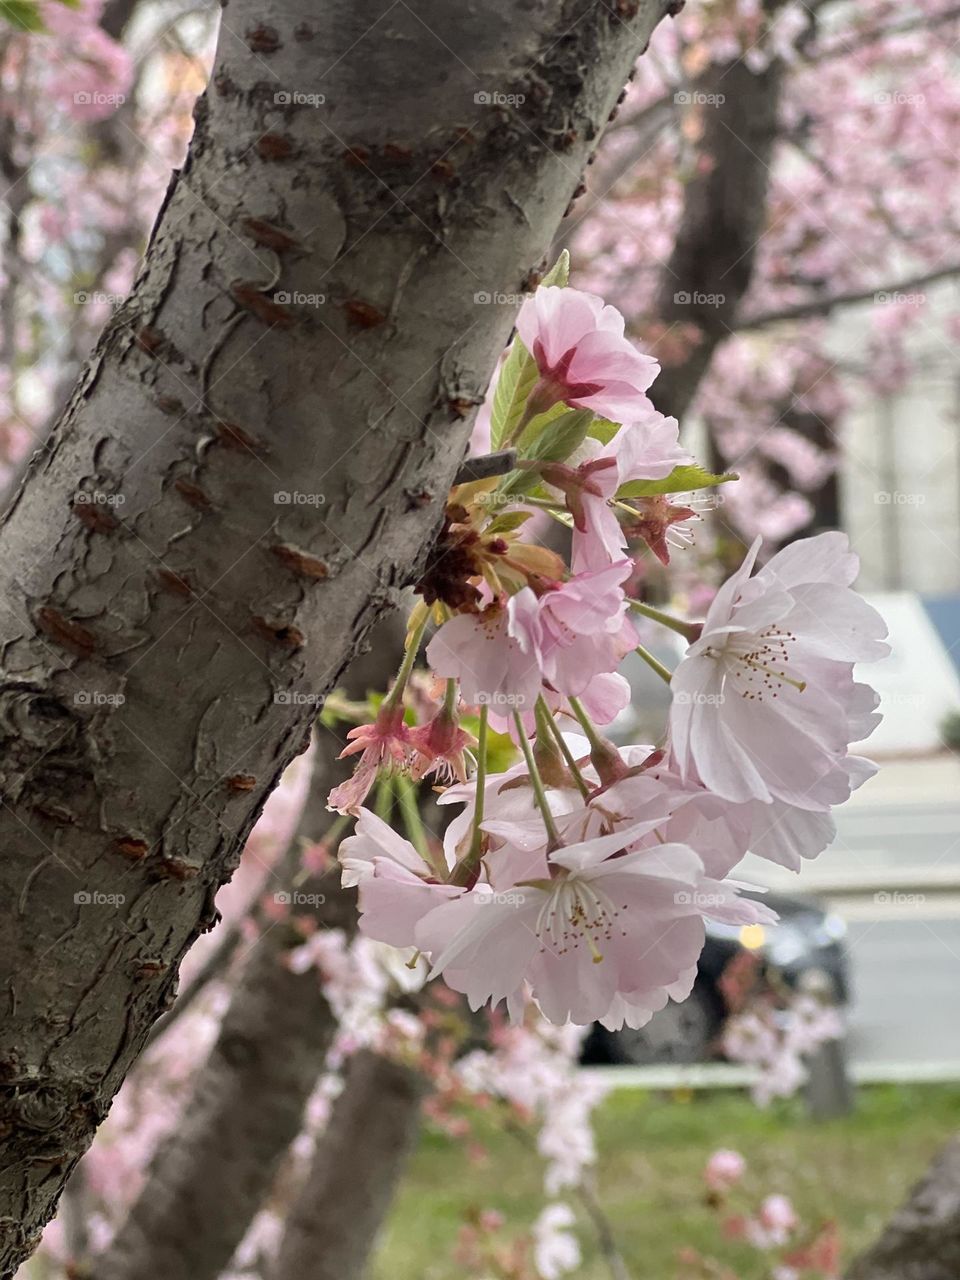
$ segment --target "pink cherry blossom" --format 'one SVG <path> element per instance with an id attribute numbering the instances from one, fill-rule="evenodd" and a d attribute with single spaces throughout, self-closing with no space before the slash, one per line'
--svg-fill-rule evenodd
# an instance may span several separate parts
<path id="1" fill-rule="evenodd" d="M 825 810 L 839 791 L 849 794 L 850 778 L 844 767 L 848 744 L 868 733 L 876 696 L 852 679 L 853 662 L 875 660 L 886 655 L 885 625 L 877 613 L 849 588 L 858 566 L 843 533 L 825 533 L 785 548 L 751 579 L 760 541 L 755 542 L 740 569 L 723 585 L 711 605 L 701 634 L 673 674 L 670 731 L 672 750 L 683 779 L 699 778 L 713 793 L 734 801 L 779 799 L 802 808 Z"/>
<path id="2" fill-rule="evenodd" d="M 520 882 L 507 891 L 495 893 L 483 886 L 435 909 L 421 920 L 416 932 L 417 945 L 432 956 L 432 975 L 442 974 L 450 987 L 465 992 L 473 1008 L 505 999 L 512 1016 L 519 1010 L 525 981 L 545 1016 L 559 1025 L 569 1020 L 581 1025 L 609 1016 L 616 997 L 641 1007 L 688 972 L 699 956 L 704 937 L 703 912 L 730 911 L 743 920 L 772 919 L 771 912 L 746 899 L 733 906 L 734 893 L 710 883 L 701 898 L 702 862 L 690 848 L 673 844 L 627 853 L 634 839 L 648 830 L 645 824 L 561 848 L 549 855 L 551 878 Z"/>
<path id="3" fill-rule="evenodd" d="M 774 1060 L 779 1051 L 779 1039 L 776 1028 L 769 1017 L 751 1009 L 730 1018 L 724 1029 L 723 1046 L 725 1053 L 734 1060 L 750 1063 L 760 1063 Z"/>
<path id="4" fill-rule="evenodd" d="M 629 504 L 636 512 L 636 518 L 627 520 L 624 527 L 625 534 L 632 541 L 643 540 L 664 566 L 669 564 L 671 550 L 686 550 L 695 543 L 697 524 L 702 521 L 704 511 L 714 510 L 719 500 L 714 496 L 695 493 L 654 495 L 630 500 Z"/>
<path id="5" fill-rule="evenodd" d="M 627 615 L 627 604 L 621 585 L 632 573 L 631 561 L 622 561 L 605 569 L 576 575 L 555 590 L 546 592 L 540 599 L 540 651 L 543 675 L 552 687 L 570 696 L 582 695 L 597 675 L 614 671 L 628 652 L 636 646 L 637 639 L 634 627 Z"/>
<path id="6" fill-rule="evenodd" d="M 332 790 L 328 798 L 328 808 L 344 814 L 356 814 L 374 782 L 381 768 L 404 767 L 411 761 L 412 751 L 409 732 L 404 722 L 404 710 L 402 704 L 394 704 L 387 699 L 382 705 L 374 723 L 355 727 L 348 732 L 349 743 L 340 754 L 340 759 L 362 752 L 359 764 L 349 779 Z"/>
<path id="7" fill-rule="evenodd" d="M 509 598 L 506 606 L 495 602 L 479 613 L 459 614 L 444 624 L 430 641 L 426 653 L 431 667 L 438 676 L 459 679 L 464 702 L 489 706 L 492 710 L 532 710 L 540 691 L 541 679 L 539 648 L 541 631 L 537 597 L 528 586 Z"/>
<path id="8" fill-rule="evenodd" d="M 614 307 L 605 305 L 599 297 L 570 288 L 543 286 L 525 302 L 517 318 L 517 330 L 521 341 L 537 362 L 540 378 L 529 399 L 534 412 L 542 412 L 559 402 L 588 410 L 616 422 L 632 420 L 651 407 L 645 393 L 660 370 L 656 360 L 637 351 L 624 336 L 624 318 Z"/>
<path id="9" fill-rule="evenodd" d="M 843 1015 L 835 1006 L 824 1003 L 809 995 L 799 995 L 793 999 L 788 1011 L 784 1039 L 786 1046 L 794 1053 L 805 1056 L 813 1052 L 824 1042 L 841 1038 L 846 1030 Z"/>
<path id="10" fill-rule="evenodd" d="M 621 521 L 611 504 L 621 485 L 640 480 L 664 480 L 676 467 L 691 462 L 691 455 L 679 445 L 679 427 L 676 419 L 666 417 L 651 408 L 645 416 L 622 427 L 606 446 L 588 438 L 568 465 L 543 469 L 546 482 L 563 493 L 574 521 L 572 566 L 575 572 L 600 569 L 622 559 L 627 540 Z"/>
<path id="11" fill-rule="evenodd" d="M 443 625 L 427 647 L 427 658 L 438 677 L 458 678 L 464 700 L 487 706 L 500 718 L 516 710 L 530 714 L 541 692 L 554 692 L 569 696 L 585 695 L 598 676 L 611 674 L 637 642 L 621 584 L 632 573 L 629 560 L 596 571 L 579 574 L 536 597 L 531 588 L 524 588 L 503 605 L 493 604 L 478 614 L 460 614 Z M 602 691 L 620 707 L 620 683 Z"/>
<path id="12" fill-rule="evenodd" d="M 581 705 L 593 722 L 600 727 L 611 724 L 620 713 L 631 704 L 632 692 L 627 678 L 616 672 L 598 674 L 580 696 Z"/>
<path id="13" fill-rule="evenodd" d="M 359 888 L 360 928 L 365 935 L 396 947 L 406 947 L 412 944 L 415 928 L 421 917 L 442 901 L 458 896 L 463 890 L 438 881 L 434 872 L 411 844 L 369 810 L 361 810 L 354 834 L 342 841 L 340 848 L 343 886 Z"/>
<path id="14" fill-rule="evenodd" d="M 427 724 L 414 727 L 409 732 L 409 741 L 417 755 L 410 771 L 412 779 L 420 780 L 432 774 L 439 782 L 466 781 L 466 763 L 465 752 L 475 741 L 472 735 L 461 728 L 454 713 L 442 708 Z"/>
<path id="15" fill-rule="evenodd" d="M 762 1202 L 758 1216 L 759 1223 L 764 1232 L 768 1246 L 785 1244 L 798 1223 L 797 1214 L 789 1198 L 781 1194 L 770 1194 Z"/>
<path id="16" fill-rule="evenodd" d="M 128 51 L 99 26 L 99 14 L 104 5 L 85 3 L 75 7 L 57 3 L 43 3 L 44 23 L 61 48 L 54 59 L 60 73 L 51 79 L 50 88 L 56 102 L 76 119 L 94 121 L 110 115 L 124 99 L 133 78 L 133 65 Z"/>
<path id="17" fill-rule="evenodd" d="M 581 1261 L 581 1253 L 577 1239 L 570 1229 L 576 1222 L 573 1212 L 567 1204 L 557 1203 L 546 1206 L 537 1219 L 533 1227 L 534 1243 L 534 1258 L 538 1274 L 544 1280 L 558 1280 L 562 1276 L 577 1269 Z"/>
<path id="18" fill-rule="evenodd" d="M 725 1191 L 740 1181 L 746 1169 L 746 1162 L 741 1154 L 731 1149 L 719 1149 L 710 1156 L 704 1171 L 704 1176 L 708 1187 L 715 1191 Z"/>

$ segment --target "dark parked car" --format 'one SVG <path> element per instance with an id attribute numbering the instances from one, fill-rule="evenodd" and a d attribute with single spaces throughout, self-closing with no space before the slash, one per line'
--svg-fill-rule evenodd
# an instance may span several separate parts
<path id="1" fill-rule="evenodd" d="M 828 976 L 836 1002 L 844 1006 L 849 1000 L 848 960 L 843 941 L 847 929 L 841 917 L 827 913 L 812 900 L 764 893 L 762 900 L 780 915 L 777 925 L 740 927 L 707 922 L 707 940 L 698 965 L 698 976 L 690 997 L 680 1004 L 671 1002 L 642 1029 L 610 1032 L 596 1023 L 585 1041 L 582 1057 L 584 1064 L 612 1063 L 625 1064 L 690 1063 L 706 1059 L 727 1013 L 719 979 L 732 959 L 744 948 L 760 956 L 762 973 L 772 967 L 790 986 L 796 986 L 804 973 L 818 971 Z"/>

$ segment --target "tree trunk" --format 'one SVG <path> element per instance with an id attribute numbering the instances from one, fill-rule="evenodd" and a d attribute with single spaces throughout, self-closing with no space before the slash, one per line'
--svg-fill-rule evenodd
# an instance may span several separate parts
<path id="1" fill-rule="evenodd" d="M 846 1273 L 846 1280 L 956 1280 L 960 1273 L 960 1138 L 954 1138 L 941 1152 L 887 1226 L 877 1243 L 855 1260 Z"/>
<path id="2" fill-rule="evenodd" d="M 320 1137 L 309 1173 L 288 1216 L 280 1251 L 268 1280 L 361 1280 L 378 1232 L 392 1202 L 394 1190 L 414 1146 L 420 1129 L 421 1105 L 427 1084 L 414 1069 L 368 1050 L 361 1050 L 349 1061 L 343 1092 L 334 1104 L 328 1130 Z"/>
<path id="3" fill-rule="evenodd" d="M 783 65 L 776 59 L 763 71 L 753 72 L 742 58 L 731 64 L 712 66 L 690 88 L 703 123 L 696 174 L 686 186 L 683 213 L 671 256 L 662 274 L 656 313 L 664 323 L 696 324 L 701 337 L 679 364 L 665 365 L 650 393 L 658 410 L 683 420 L 719 343 L 736 328 L 736 313 L 751 281 L 756 251 L 767 219 L 767 197 L 772 151 L 777 132 Z"/>
<path id="4" fill-rule="evenodd" d="M 267 926 L 243 968 L 209 1058 L 198 1073 L 195 1089 L 182 1121 L 157 1151 L 145 1186 L 107 1252 L 96 1263 L 97 1280 L 215 1280 L 225 1267 L 267 1195 L 281 1159 L 301 1128 L 304 1107 L 316 1083 L 337 1028 L 337 1020 L 324 996 L 315 969 L 298 975 L 284 965 L 284 954 L 303 940 L 282 923 Z M 307 804 L 283 872 L 270 887 L 289 892 L 300 867 L 301 839 L 318 840 L 330 821 L 325 806 L 332 771 L 319 760 Z M 338 870 L 298 886 L 300 893 L 325 899 L 316 910 L 318 927 L 352 930 L 356 920 L 355 893 L 340 890 Z M 305 905 L 296 914 L 309 914 Z"/>
<path id="5" fill-rule="evenodd" d="M 477 293 L 518 292 L 551 238 L 632 63 L 664 9 L 664 0 L 477 0 L 469 6 L 421 0 L 416 11 L 385 1 L 230 0 L 209 92 L 197 103 L 195 136 L 183 172 L 173 178 L 133 294 L 109 323 L 46 452 L 36 460 L 0 531 L 0 723 L 4 739 L 0 820 L 0 967 L 5 995 L 0 1044 L 0 1275 L 9 1276 L 29 1252 L 156 1017 L 170 1001 L 183 952 L 215 918 L 213 902 L 270 790 L 303 742 L 317 704 L 376 619 L 423 564 L 478 401 L 516 308 L 475 302 Z M 491 104 L 492 94 L 523 95 L 521 106 Z"/>

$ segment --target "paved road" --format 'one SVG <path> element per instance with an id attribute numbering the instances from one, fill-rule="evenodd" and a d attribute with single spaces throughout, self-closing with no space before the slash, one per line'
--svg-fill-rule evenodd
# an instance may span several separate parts
<path id="1" fill-rule="evenodd" d="M 897 871 L 906 877 L 932 867 L 956 874 L 956 887 L 960 890 L 960 792 L 956 801 L 924 804 L 880 804 L 843 807 L 837 813 L 838 838 L 833 848 L 823 855 L 823 862 L 837 863 L 860 867 L 867 872 L 876 867 Z M 873 783 L 880 795 L 879 778 Z"/>
<path id="2" fill-rule="evenodd" d="M 934 888 L 960 891 L 960 786 L 957 801 L 845 806 L 836 812 L 838 834 L 834 845 L 813 861 L 805 862 L 801 876 L 748 856 L 739 870 L 747 877 L 784 892 L 838 892 L 846 888 L 858 893 L 887 888 Z"/>
<path id="3" fill-rule="evenodd" d="M 796 889 L 804 886 L 808 871 L 828 885 L 830 877 L 850 881 L 849 887 L 829 889 L 818 897 L 848 921 L 848 940 L 854 996 L 850 1014 L 850 1054 L 853 1061 L 914 1062 L 956 1062 L 960 1078 L 960 799 L 956 802 L 851 806 L 838 812 L 838 842 L 792 881 Z M 855 880 L 861 877 L 865 891 L 856 889 Z"/>
<path id="4" fill-rule="evenodd" d="M 940 918 L 918 906 L 913 919 L 888 919 L 878 912 L 875 919 L 850 920 L 848 939 L 854 990 L 850 1018 L 849 1052 L 853 1061 L 914 1062 L 956 1062 L 960 1077 L 960 909 L 950 918 Z"/>

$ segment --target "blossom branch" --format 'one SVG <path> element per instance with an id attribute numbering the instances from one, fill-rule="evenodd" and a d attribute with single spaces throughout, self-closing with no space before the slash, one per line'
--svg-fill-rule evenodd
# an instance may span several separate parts
<path id="1" fill-rule="evenodd" d="M 461 465 L 454 477 L 454 486 L 506 474 L 516 468 L 517 454 L 515 449 L 506 449 L 472 457 L 468 457 Z"/>
<path id="2" fill-rule="evenodd" d="M 762 312 L 737 320 L 735 327 L 738 332 L 755 331 L 773 324 L 799 321 L 827 315 L 836 309 L 872 300 L 883 294 L 910 294 L 925 286 L 942 280 L 960 276 L 960 262 L 905 278 L 893 283 L 826 296 L 793 306 Z"/>

